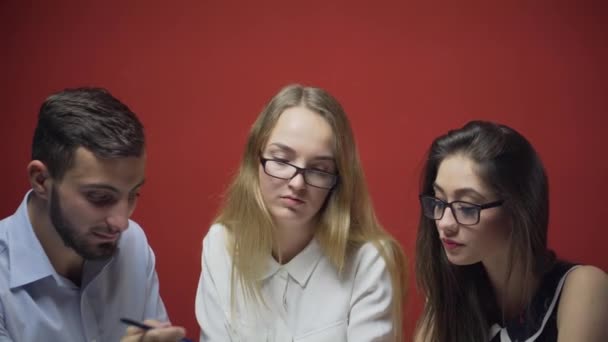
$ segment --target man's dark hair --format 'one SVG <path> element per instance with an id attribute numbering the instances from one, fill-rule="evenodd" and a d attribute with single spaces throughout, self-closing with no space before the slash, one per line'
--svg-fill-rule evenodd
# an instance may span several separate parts
<path id="1" fill-rule="evenodd" d="M 124 104 L 110 94 L 107 90 L 100 88 L 77 88 L 65 90 L 49 96 L 41 106 L 33 139 L 32 152 L 32 159 L 42 161 L 47 167 L 52 178 L 61 179 L 67 170 L 71 167 L 76 149 L 82 146 L 100 158 L 137 157 L 144 153 L 145 145 L 145 138 L 142 124 L 131 110 Z"/>

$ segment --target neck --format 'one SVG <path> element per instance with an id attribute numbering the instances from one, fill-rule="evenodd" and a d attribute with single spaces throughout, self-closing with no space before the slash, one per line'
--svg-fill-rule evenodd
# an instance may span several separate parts
<path id="1" fill-rule="evenodd" d="M 513 264 L 509 273 L 508 257 L 506 255 L 496 256 L 493 260 L 483 262 L 485 268 L 495 293 L 497 304 L 501 310 L 504 319 L 511 319 L 518 316 L 528 304 L 531 297 L 538 285 L 538 280 L 536 276 L 526 279 L 524 272 L 523 261 L 516 258 L 513 262 Z"/>
<path id="2" fill-rule="evenodd" d="M 277 223 L 277 234 L 276 238 L 277 242 L 277 247 L 273 248 L 273 257 L 282 264 L 286 264 L 301 252 L 310 242 L 314 236 L 314 226 L 311 222 L 304 224 L 281 224 Z"/>
<path id="3" fill-rule="evenodd" d="M 75 284 L 79 285 L 81 280 L 84 259 L 71 248 L 66 246 L 54 227 L 50 219 L 49 213 L 48 202 L 40 198 L 34 193 L 32 193 L 27 204 L 29 218 L 35 234 L 55 271 L 60 275 L 71 280 Z"/>

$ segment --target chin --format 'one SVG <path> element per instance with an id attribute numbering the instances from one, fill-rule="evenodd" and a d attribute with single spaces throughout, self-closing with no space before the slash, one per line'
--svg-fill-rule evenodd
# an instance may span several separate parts
<path id="1" fill-rule="evenodd" d="M 75 251 L 82 257 L 87 260 L 97 260 L 106 259 L 113 256 L 117 252 L 118 242 L 110 242 L 98 244 L 94 244 L 79 248 Z"/>
<path id="2" fill-rule="evenodd" d="M 479 262 L 481 261 L 475 258 L 464 256 L 450 256 L 449 254 L 445 254 L 449 262 L 454 265 L 459 266 L 468 266 Z"/>
<path id="3" fill-rule="evenodd" d="M 299 225 L 304 224 L 310 222 L 311 218 L 301 213 L 291 210 L 287 208 L 281 208 L 278 210 L 272 210 L 271 214 L 275 222 L 282 224 L 290 224 Z"/>
<path id="4" fill-rule="evenodd" d="M 273 210 L 271 210 L 271 215 L 277 220 L 291 220 L 300 221 L 305 220 L 306 215 L 299 211 L 284 207 L 280 207 L 276 208 L 273 208 Z"/>

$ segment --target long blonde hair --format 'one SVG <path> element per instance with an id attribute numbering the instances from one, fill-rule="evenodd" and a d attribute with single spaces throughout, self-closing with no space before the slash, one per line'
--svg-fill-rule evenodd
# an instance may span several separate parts
<path id="1" fill-rule="evenodd" d="M 343 270 L 350 254 L 366 242 L 372 242 L 377 247 L 385 261 L 391 277 L 393 289 L 393 312 L 396 340 L 400 341 L 402 337 L 403 303 L 406 291 L 406 278 L 405 257 L 399 243 L 383 229 L 376 217 L 368 192 L 350 124 L 342 107 L 335 98 L 323 89 L 298 85 L 289 85 L 280 90 L 265 107 L 253 125 L 249 135 L 238 173 L 227 191 L 224 203 L 216 220 L 227 228 L 230 236 L 227 248 L 233 260 L 232 273 L 232 299 L 238 281 L 247 298 L 263 303 L 260 279 L 267 265 L 266 261 L 273 249 L 275 224 L 263 201 L 259 184 L 259 156 L 266 144 L 273 128 L 281 114 L 288 108 L 302 106 L 322 116 L 332 128 L 334 135 L 334 153 L 340 181 L 328 195 L 326 202 L 317 215 L 318 224 L 315 235 L 324 253 L 339 273 Z"/>

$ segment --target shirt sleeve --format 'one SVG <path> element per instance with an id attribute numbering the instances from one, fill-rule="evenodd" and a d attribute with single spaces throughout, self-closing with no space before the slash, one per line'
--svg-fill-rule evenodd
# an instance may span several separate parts
<path id="1" fill-rule="evenodd" d="M 203 243 L 203 249 L 201 259 L 201 265 L 202 269 L 196 294 L 195 307 L 196 318 L 201 329 L 200 342 L 206 341 L 226 341 L 231 339 L 227 327 L 227 317 L 220 303 L 220 297 L 218 292 L 216 283 L 217 279 L 216 272 L 229 272 L 229 270 L 219 269 L 214 269 L 213 265 L 221 261 L 221 257 L 219 249 L 223 247 L 223 242 L 213 242 L 209 241 L 210 236 L 208 234 Z"/>
<path id="2" fill-rule="evenodd" d="M 145 304 L 144 315 L 143 319 L 153 319 L 164 322 L 169 320 L 164 304 L 160 296 L 158 275 L 155 269 L 155 256 L 151 248 L 148 245 L 148 250 L 147 279 L 147 301 Z"/>
<path id="3" fill-rule="evenodd" d="M 385 261 L 373 244 L 369 243 L 362 246 L 357 255 L 357 264 L 352 294 L 347 332 L 347 338 L 348 342 L 394 341 L 394 321 L 392 315 L 393 290 L 390 276 Z"/>
<path id="4" fill-rule="evenodd" d="M 0 301 L 0 342 L 11 342 L 13 341 L 9 335 L 8 331 L 6 329 L 5 316 L 4 307 Z"/>

